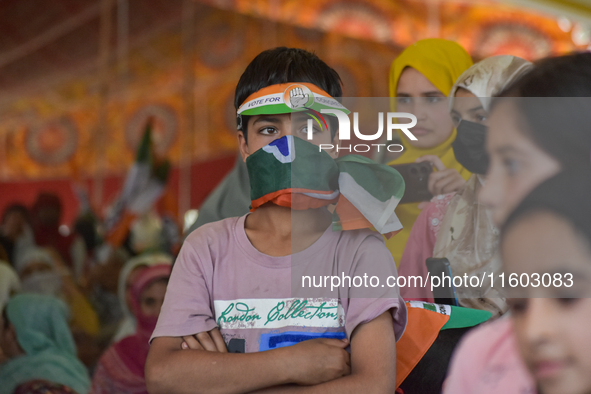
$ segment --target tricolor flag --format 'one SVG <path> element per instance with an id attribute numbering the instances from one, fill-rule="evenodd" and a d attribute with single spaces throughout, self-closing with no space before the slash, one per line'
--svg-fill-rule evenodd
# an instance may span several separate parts
<path id="1" fill-rule="evenodd" d="M 107 242 L 117 247 L 124 241 L 131 224 L 136 217 L 151 209 L 164 193 L 170 167 L 169 160 L 157 160 L 154 153 L 152 139 L 152 119 L 149 119 L 137 151 L 136 160 L 128 172 L 121 194 L 113 204 L 105 220 L 105 229 L 107 233 Z"/>

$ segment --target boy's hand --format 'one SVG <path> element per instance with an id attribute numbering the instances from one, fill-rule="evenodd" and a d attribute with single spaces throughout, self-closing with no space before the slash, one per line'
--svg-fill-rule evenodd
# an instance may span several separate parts
<path id="1" fill-rule="evenodd" d="M 208 332 L 203 332 L 190 336 L 186 336 L 182 337 L 184 342 L 181 344 L 182 349 L 203 350 L 223 353 L 227 353 L 227 350 L 225 342 L 218 328 L 215 328 Z"/>
<path id="2" fill-rule="evenodd" d="M 284 348 L 288 352 L 288 360 L 291 370 L 293 383 L 301 385 L 314 385 L 333 380 L 340 377 L 351 374 L 350 355 L 345 349 L 349 344 L 348 340 L 343 340 L 324 338 L 318 338 L 304 341 L 290 347 Z"/>
<path id="3" fill-rule="evenodd" d="M 418 163 L 428 161 L 438 170 L 429 174 L 428 187 L 431 194 L 435 196 L 455 192 L 461 189 L 466 182 L 462 177 L 457 170 L 452 168 L 447 169 L 439 157 L 435 155 L 423 155 L 414 161 Z"/>

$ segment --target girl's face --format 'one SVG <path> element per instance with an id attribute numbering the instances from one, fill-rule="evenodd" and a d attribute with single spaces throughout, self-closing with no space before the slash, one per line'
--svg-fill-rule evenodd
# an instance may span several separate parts
<path id="1" fill-rule="evenodd" d="M 142 313 L 147 316 L 157 317 L 159 315 L 164 299 L 166 291 L 167 282 L 163 280 L 156 280 L 147 286 L 143 289 L 140 295 L 140 305 Z"/>
<path id="2" fill-rule="evenodd" d="M 457 127 L 462 119 L 487 126 L 488 124 L 488 114 L 482 105 L 481 101 L 471 92 L 463 88 L 458 88 L 455 94 L 455 98 L 452 109 L 450 113 L 454 126 Z"/>
<path id="3" fill-rule="evenodd" d="M 522 219 L 510 228 L 505 235 L 501 250 L 506 274 L 526 274 L 530 279 L 531 287 L 521 288 L 514 294 L 521 298 L 510 299 L 512 319 L 520 353 L 540 389 L 540 394 L 578 394 L 591 393 L 591 341 L 588 336 L 591 322 L 591 250 L 586 242 L 565 220 L 554 214 L 546 212 L 537 212 Z M 535 278 L 538 274 L 543 285 L 535 287 Z M 544 274 L 546 285 L 552 277 L 550 287 L 544 287 Z"/>
<path id="4" fill-rule="evenodd" d="M 397 90 L 397 101 L 396 108 L 397 112 L 407 112 L 416 116 L 417 120 L 417 125 L 410 130 L 417 137 L 417 141 L 412 141 L 405 138 L 406 143 L 418 148 L 425 149 L 436 147 L 449 138 L 453 131 L 452 121 L 449 115 L 448 101 L 446 95 L 435 87 L 426 77 L 414 68 L 408 67 L 403 70 L 398 81 Z"/>
<path id="5" fill-rule="evenodd" d="M 519 124 L 517 112 L 509 100 L 504 100 L 495 107 L 491 114 L 489 122 L 489 131 L 487 135 L 487 149 L 490 159 L 490 163 L 485 184 L 480 193 L 480 200 L 492 210 L 492 217 L 496 225 L 501 225 L 510 213 L 525 196 L 539 184 L 557 173 L 560 169 L 560 163 L 541 149 L 530 139 L 526 137 L 525 132 Z"/>

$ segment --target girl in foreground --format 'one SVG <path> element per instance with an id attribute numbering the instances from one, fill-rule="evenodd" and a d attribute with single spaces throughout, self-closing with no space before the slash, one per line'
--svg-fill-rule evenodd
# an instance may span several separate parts
<path id="1" fill-rule="evenodd" d="M 591 208 L 588 197 L 591 193 L 591 169 L 588 165 L 578 170 L 565 171 L 542 184 L 529 195 L 510 216 L 504 228 L 501 249 L 506 274 L 518 276 L 523 287 L 512 288 L 515 298 L 510 299 L 513 326 L 520 353 L 538 388 L 539 394 L 580 394 L 591 393 L 591 345 L 588 328 L 591 324 L 591 224 Z"/>
<path id="2" fill-rule="evenodd" d="M 591 53 L 580 53 L 571 55 L 546 59 L 536 64 L 532 70 L 501 94 L 504 98 L 496 100 L 492 106 L 487 143 L 487 152 L 491 159 L 486 182 L 480 194 L 480 201 L 490 208 L 494 224 L 500 227 L 515 207 L 538 185 L 561 171 L 589 165 L 589 153 L 591 149 L 591 133 L 587 130 L 591 119 L 588 109 L 591 100 Z M 501 318 L 470 333 L 462 342 L 454 354 L 444 390 L 444 394 L 491 394 L 500 392 L 511 394 L 534 393 L 534 387 L 531 379 L 518 355 L 510 319 Z"/>
<path id="3" fill-rule="evenodd" d="M 400 275 L 427 277 L 426 259 L 432 257 L 446 257 L 450 262 L 453 275 L 460 276 L 466 275 L 486 276 L 499 271 L 501 266 L 497 251 L 498 231 L 492 222 L 491 210 L 478 202 L 477 195 L 484 184 L 489 160 L 485 150 L 485 139 L 488 132 L 488 121 L 491 98 L 531 69 L 531 63 L 515 56 L 504 55 L 487 58 L 472 66 L 459 77 L 450 92 L 450 113 L 458 134 L 452 145 L 456 159 L 473 174 L 457 193 L 436 197 L 422 210 L 413 227 L 399 266 Z M 461 306 L 487 310 L 497 316 L 507 311 L 505 301 L 491 285 L 485 287 L 478 293 L 465 288 L 455 288 Z M 400 290 L 405 299 L 425 299 L 432 302 L 432 294 L 429 288 L 407 287 Z"/>

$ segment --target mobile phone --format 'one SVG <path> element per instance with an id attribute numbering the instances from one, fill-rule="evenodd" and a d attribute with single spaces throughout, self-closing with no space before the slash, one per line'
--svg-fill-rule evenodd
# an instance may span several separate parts
<path id="1" fill-rule="evenodd" d="M 446 258 L 427 258 L 426 263 L 430 276 L 439 278 L 448 277 L 451 279 L 442 280 L 439 287 L 433 288 L 433 295 L 435 303 L 448 305 L 459 306 L 459 304 L 453 282 L 453 278 L 449 260 Z"/>
<path id="2" fill-rule="evenodd" d="M 395 165 L 391 166 L 401 174 L 405 182 L 405 192 L 400 202 L 401 203 L 412 203 L 416 202 L 429 201 L 433 196 L 428 189 L 428 183 L 429 175 L 434 171 L 430 162 L 423 162 L 419 163 L 410 163 Z"/>

